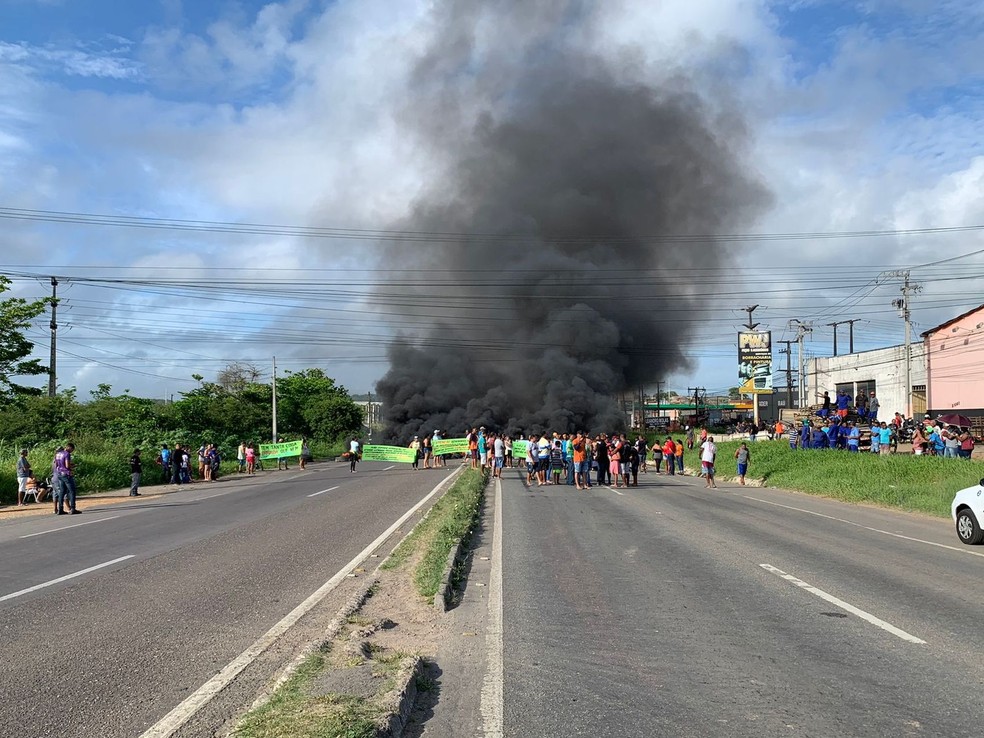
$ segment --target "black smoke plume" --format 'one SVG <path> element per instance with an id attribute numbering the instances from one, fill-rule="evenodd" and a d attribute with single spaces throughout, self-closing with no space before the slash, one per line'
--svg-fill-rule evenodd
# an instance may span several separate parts
<path id="1" fill-rule="evenodd" d="M 419 62 L 404 117 L 408 135 L 434 155 L 435 172 L 399 230 L 434 234 L 426 242 L 410 241 L 392 249 L 386 268 L 406 269 L 406 280 L 380 288 L 378 297 L 429 326 L 400 335 L 389 348 L 390 369 L 377 386 L 390 439 L 401 441 L 439 428 L 453 435 L 478 424 L 505 431 L 612 431 L 626 426 L 617 396 L 691 365 L 687 353 L 703 297 L 715 291 L 707 269 L 721 266 L 727 250 L 719 241 L 682 242 L 679 236 L 727 233 L 750 222 L 768 201 L 768 194 L 740 161 L 746 137 L 740 117 L 716 101 L 713 112 L 680 76 L 659 85 L 640 83 L 612 63 L 573 51 L 557 40 L 568 20 L 562 2 L 504 4 L 499 9 L 534 6 L 557 12 L 529 13 L 533 28 L 517 39 L 504 32 L 503 51 L 480 49 L 471 32 L 479 22 L 478 2 L 451 2 L 437 24 L 435 44 Z"/>

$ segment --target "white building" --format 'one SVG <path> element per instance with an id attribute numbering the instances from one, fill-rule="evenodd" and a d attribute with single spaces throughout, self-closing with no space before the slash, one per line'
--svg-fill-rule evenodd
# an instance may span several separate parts
<path id="1" fill-rule="evenodd" d="M 863 389 L 869 394 L 874 390 L 880 402 L 879 419 L 888 420 L 897 412 L 908 416 L 905 383 L 906 372 L 905 345 L 900 345 L 880 349 L 837 356 L 806 359 L 805 389 L 808 405 L 820 404 L 824 390 L 829 392 L 832 402 L 836 401 L 837 390 L 846 390 L 852 399 Z M 921 417 L 926 411 L 926 390 L 927 378 L 925 348 L 922 341 L 911 344 L 910 373 L 912 411 L 913 417 Z"/>

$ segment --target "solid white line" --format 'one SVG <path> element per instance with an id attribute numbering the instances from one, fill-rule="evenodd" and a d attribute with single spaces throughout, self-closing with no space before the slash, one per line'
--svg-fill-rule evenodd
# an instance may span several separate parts
<path id="1" fill-rule="evenodd" d="M 333 491 L 339 488 L 339 486 L 335 486 L 306 496 L 310 498 L 315 497 L 328 492 Z"/>
<path id="2" fill-rule="evenodd" d="M 745 495 L 746 499 L 805 513 L 854 526 L 866 530 L 909 541 L 979 557 L 984 557 L 984 553 L 977 552 L 967 549 L 925 540 L 864 525 L 859 523 L 817 512 Z"/>
<path id="3" fill-rule="evenodd" d="M 357 566 L 392 535 L 399 527 L 431 499 L 455 475 L 450 475 L 437 484 L 430 493 L 405 513 L 394 523 L 324 584 L 271 628 L 236 658 L 141 735 L 140 738 L 166 738 L 174 734 L 200 709 L 223 689 L 268 648 L 347 578 L 348 573 Z"/>
<path id="4" fill-rule="evenodd" d="M 620 496 L 624 496 L 624 493 L 623 493 L 612 487 L 608 485 L 605 485 L 606 488 Z"/>
<path id="5" fill-rule="evenodd" d="M 501 482 L 497 478 L 495 488 L 495 517 L 493 533 L 488 605 L 489 609 L 489 620 L 486 638 L 486 671 L 481 691 L 480 713 L 482 717 L 483 731 L 485 738 L 503 738 L 503 685 L 504 675 L 503 650 L 502 550 L 502 531 L 503 527 Z"/>
<path id="6" fill-rule="evenodd" d="M 396 466 L 396 465 L 391 465 L 381 470 L 384 471 L 390 470 L 397 467 Z"/>
<path id="7" fill-rule="evenodd" d="M 0 602 L 12 599 L 83 575 L 113 565 L 129 559 L 134 558 L 134 555 L 128 555 L 75 572 L 22 590 L 5 595 L 0 598 Z"/>
<path id="8" fill-rule="evenodd" d="M 831 603 L 904 640 L 918 644 L 925 644 L 925 641 L 898 628 L 881 619 L 811 585 L 768 564 L 759 564 L 762 568 Z"/>
<path id="9" fill-rule="evenodd" d="M 64 530 L 115 519 L 121 517 L 118 515 L 94 520 L 89 520 L 84 522 L 35 533 L 20 536 L 19 538 L 24 539 L 39 536 Z"/>

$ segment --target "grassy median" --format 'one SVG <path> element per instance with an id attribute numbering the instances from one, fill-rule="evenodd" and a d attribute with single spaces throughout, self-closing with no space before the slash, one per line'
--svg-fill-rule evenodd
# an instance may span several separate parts
<path id="1" fill-rule="evenodd" d="M 822 495 L 851 502 L 864 502 L 949 517 L 951 500 L 956 491 L 978 483 L 984 474 L 984 466 L 980 462 L 905 454 L 882 456 L 866 453 L 851 453 L 839 450 L 792 451 L 786 441 L 760 441 L 749 445 L 751 456 L 747 479 L 761 480 L 768 486 Z M 736 476 L 735 452 L 740 445 L 740 441 L 719 442 L 716 469 L 718 477 L 724 479 Z M 694 471 L 700 464 L 700 457 L 696 450 L 687 457 L 688 466 Z"/>
<path id="2" fill-rule="evenodd" d="M 478 515 L 486 482 L 486 475 L 478 470 L 469 469 L 464 471 L 449 489 L 383 565 L 383 569 L 390 570 L 397 569 L 412 560 L 414 564 L 412 573 L 415 588 L 422 597 L 432 598 L 439 588 L 447 558 L 454 545 L 468 534 Z"/>

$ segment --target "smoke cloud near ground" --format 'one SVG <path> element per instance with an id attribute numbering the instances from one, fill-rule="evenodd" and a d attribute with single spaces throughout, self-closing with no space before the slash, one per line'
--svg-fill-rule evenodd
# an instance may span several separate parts
<path id="1" fill-rule="evenodd" d="M 451 2 L 435 18 L 435 41 L 420 60 L 401 120 L 411 138 L 434 155 L 434 172 L 398 230 L 435 234 L 431 238 L 395 244 L 387 256 L 386 269 L 402 270 L 403 280 L 381 285 L 377 296 L 427 325 L 396 337 L 389 349 L 390 368 L 377 386 L 389 438 L 399 442 L 439 428 L 452 435 L 478 424 L 503 431 L 613 431 L 626 425 L 617 397 L 689 366 L 687 348 L 702 297 L 716 288 L 702 276 L 729 256 L 720 241 L 682 242 L 667 237 L 724 233 L 749 224 L 768 202 L 768 195 L 740 158 L 746 136 L 739 114 L 717 102 L 712 112 L 682 75 L 658 84 L 640 82 L 614 62 L 568 48 L 571 24 L 583 31 L 587 20 L 572 19 L 564 2 L 523 3 L 527 19 L 510 18 L 508 9 L 482 14 L 478 2 Z M 481 43 L 473 30 L 489 23 L 502 23 L 502 49 L 491 48 L 487 27 Z"/>

